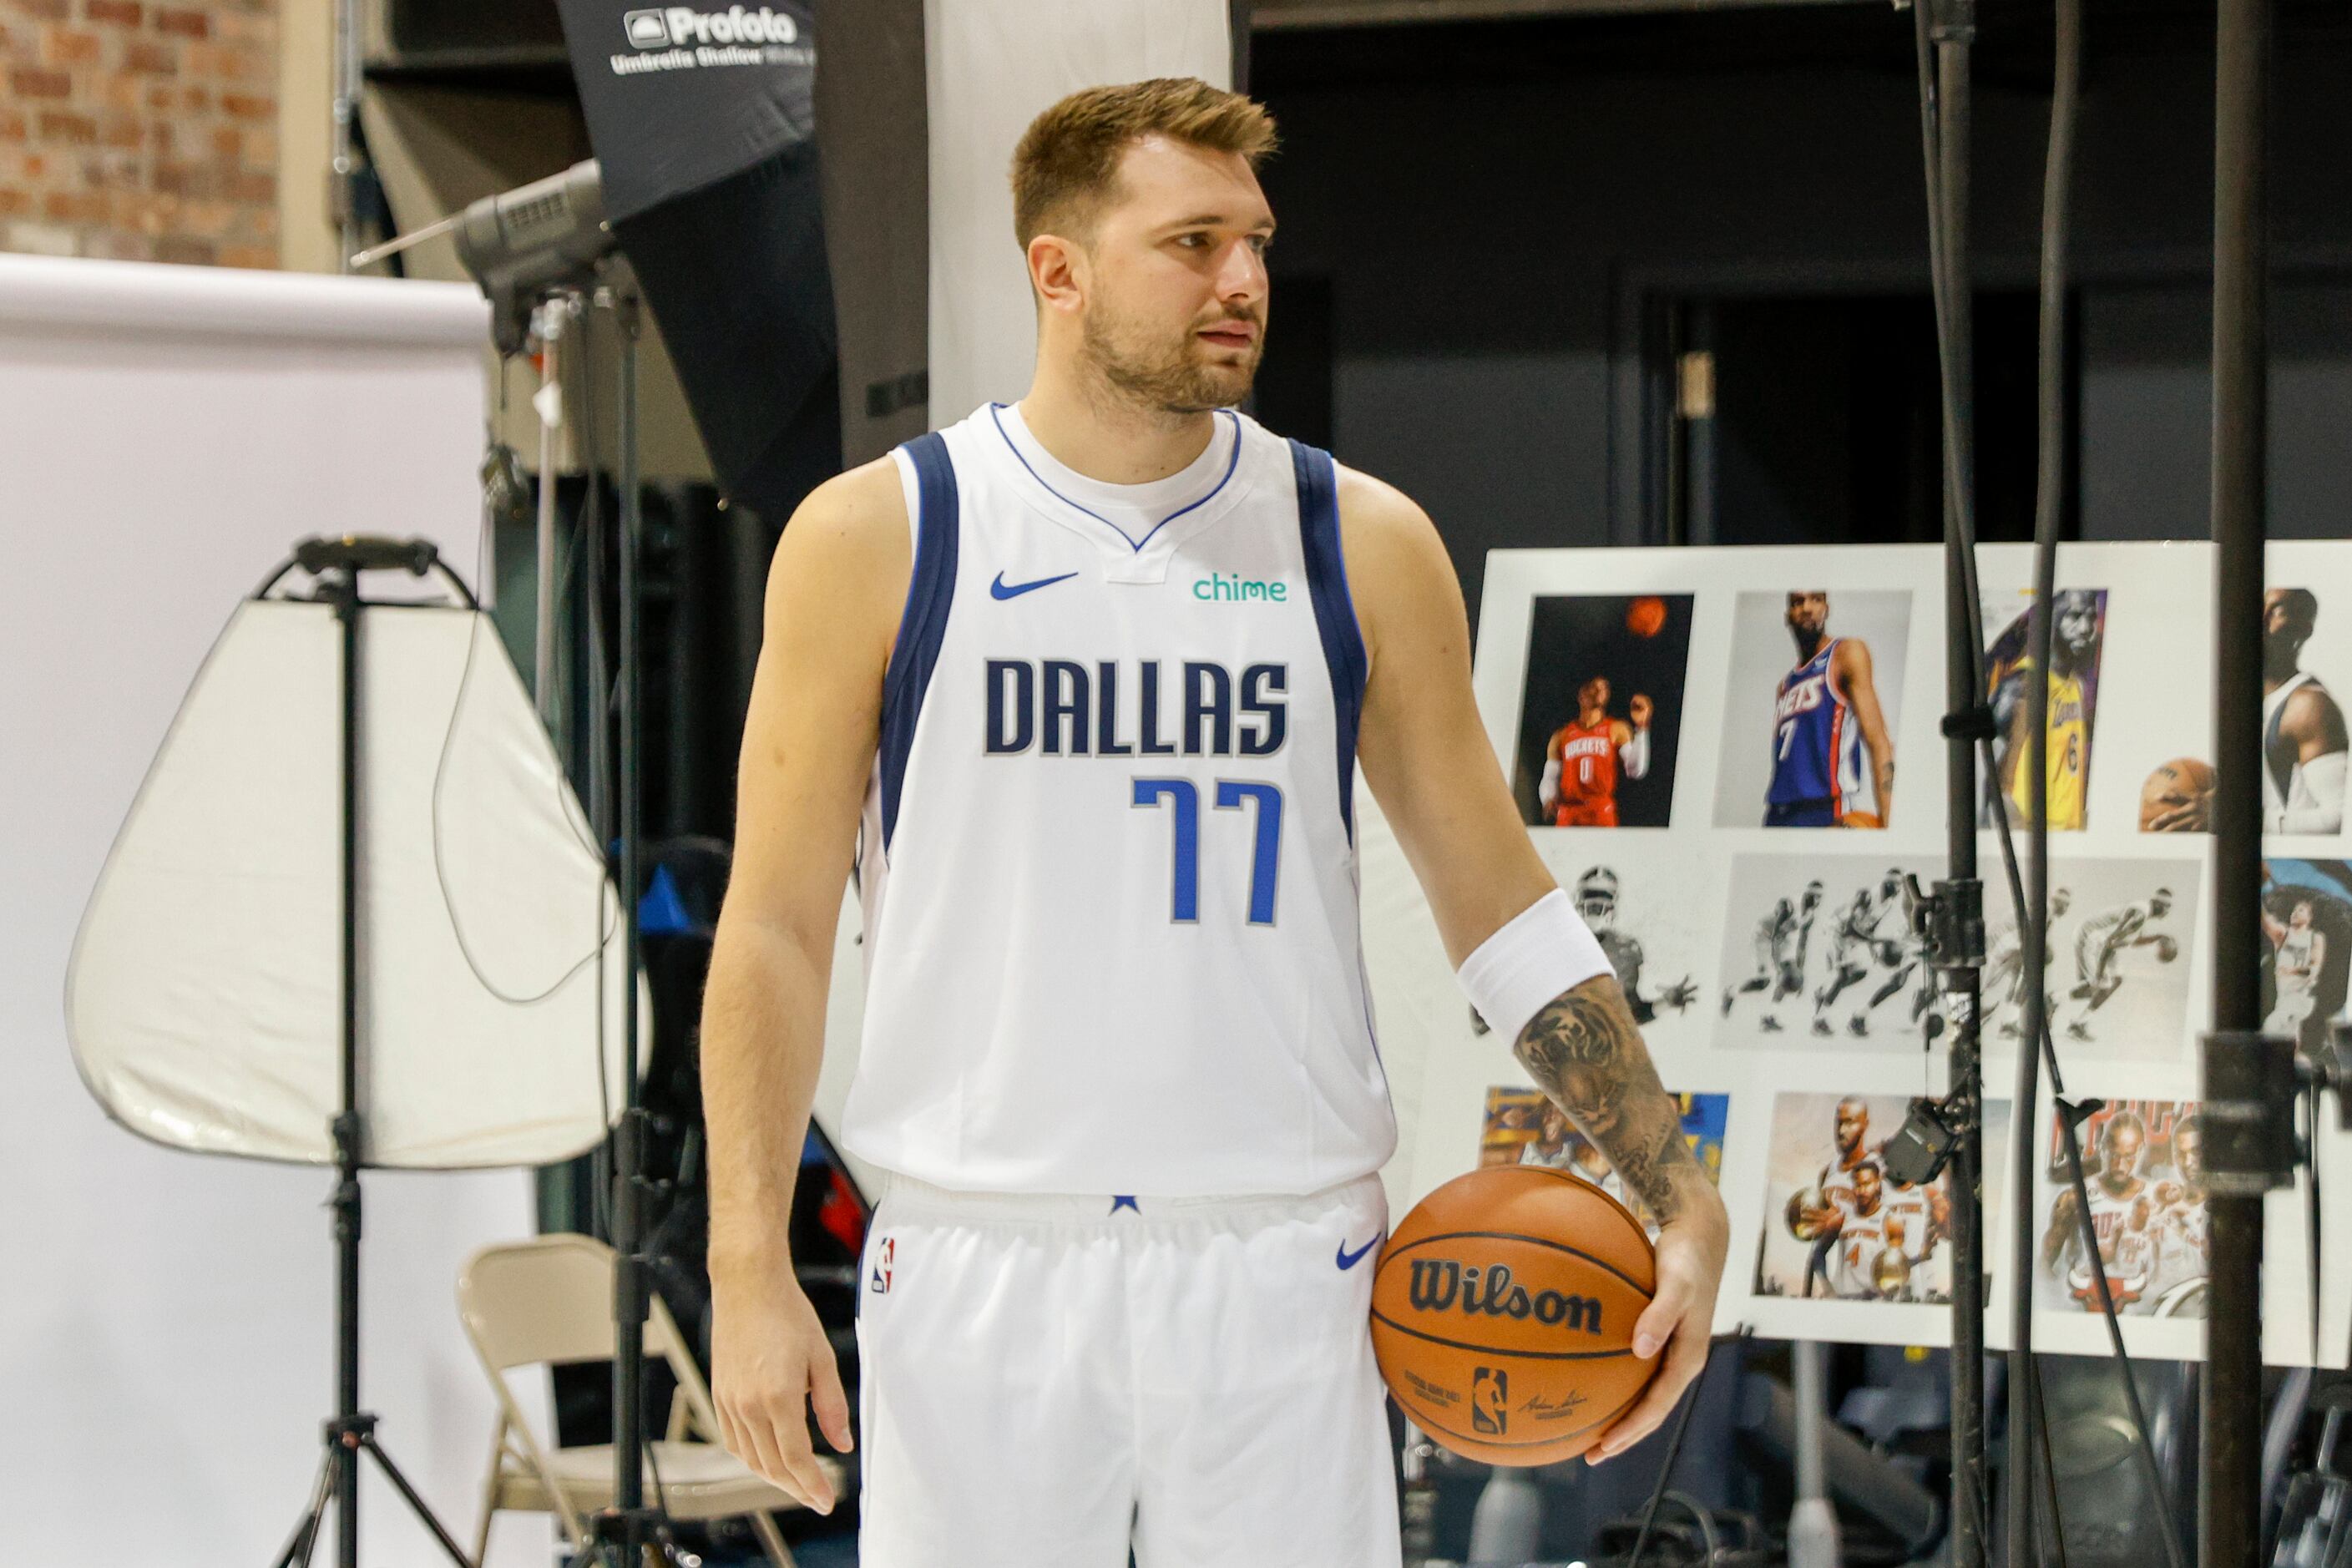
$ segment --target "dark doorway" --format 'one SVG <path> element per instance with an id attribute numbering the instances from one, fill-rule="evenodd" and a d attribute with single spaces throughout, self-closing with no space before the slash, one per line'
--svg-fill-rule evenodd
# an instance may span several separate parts
<path id="1" fill-rule="evenodd" d="M 1666 459 L 1676 470 L 1660 494 L 1669 539 L 1717 544 L 1930 542 L 1941 538 L 1941 404 L 1933 305 L 1926 294 L 1690 299 L 1667 309 L 1678 317 L 1675 405 L 1660 412 L 1675 424 Z M 1975 304 L 1977 529 L 1986 542 L 2031 540 L 2036 488 L 2038 302 L 2029 290 L 1979 292 Z M 2074 379 L 2070 354 L 2063 383 L 2071 455 Z M 2071 505 L 2061 532 L 2076 538 Z"/>

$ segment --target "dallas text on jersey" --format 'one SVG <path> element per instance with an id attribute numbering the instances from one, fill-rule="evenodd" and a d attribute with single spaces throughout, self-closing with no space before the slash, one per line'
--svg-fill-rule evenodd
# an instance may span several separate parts
<path id="1" fill-rule="evenodd" d="M 1287 665 L 1276 663 L 1250 664 L 1236 676 L 1223 663 L 1183 660 L 1173 681 L 1164 680 L 1162 660 L 1144 659 L 1123 670 L 1120 662 L 1061 659 L 990 658 L 985 661 L 987 753 L 1083 756 L 1171 755 L 1270 756 L 1281 751 L 1287 735 Z M 1171 724 L 1169 708 L 1179 710 Z"/>

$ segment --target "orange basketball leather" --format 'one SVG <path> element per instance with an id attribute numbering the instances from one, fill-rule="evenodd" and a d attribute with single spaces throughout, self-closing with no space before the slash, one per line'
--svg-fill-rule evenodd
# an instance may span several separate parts
<path id="1" fill-rule="evenodd" d="M 1532 1165 L 1475 1170 L 1431 1192 L 1398 1226 L 1381 1254 L 1374 1285 L 1371 1331 L 1380 1369 L 1399 1405 L 1433 1441 L 1490 1465 L 1535 1466 L 1580 1455 L 1641 1394 L 1659 1363 L 1631 1353 L 1634 1323 L 1655 1292 L 1654 1254 L 1643 1227 L 1622 1205 L 1570 1173 Z"/>

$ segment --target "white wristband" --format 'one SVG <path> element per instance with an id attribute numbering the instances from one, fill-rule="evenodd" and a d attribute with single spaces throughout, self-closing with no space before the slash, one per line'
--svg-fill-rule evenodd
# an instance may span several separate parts
<path id="1" fill-rule="evenodd" d="M 1457 972 L 1457 981 L 1470 1002 L 1496 1035 L 1513 1045 L 1536 1014 L 1567 990 L 1613 969 L 1606 954 L 1563 890 L 1554 889 L 1495 932 L 1466 958 Z"/>

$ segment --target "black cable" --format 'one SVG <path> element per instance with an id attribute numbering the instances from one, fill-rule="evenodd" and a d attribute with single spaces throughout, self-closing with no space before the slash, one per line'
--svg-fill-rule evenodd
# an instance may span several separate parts
<path id="1" fill-rule="evenodd" d="M 2067 1568 L 2063 1515 L 2055 1483 L 2055 1469 L 2049 1435 L 2049 1423 L 2041 1363 L 2038 1357 L 2030 1362 L 2034 1423 L 2039 1438 L 2042 1484 L 2058 1568 Z"/>
<path id="2" fill-rule="evenodd" d="M 1667 1495 L 1670 1479 L 1701 1390 L 1711 1366 L 1715 1341 L 1711 1341 L 1708 1359 L 1683 1394 L 1680 1406 L 1656 1483 L 1647 1504 L 1626 1568 L 1639 1568 L 1661 1504 Z M 1729 1342 L 1744 1347 L 1753 1331 L 1744 1324 L 1729 1338 Z"/>
<path id="3" fill-rule="evenodd" d="M 2047 674 L 2054 593 L 2054 556 L 2063 486 L 2063 384 L 2064 245 L 2080 56 L 2080 0 L 2060 0 L 2058 89 L 2053 95 L 2050 163 L 2045 179 L 2040 473 L 2037 485 L 2035 643 L 2037 679 L 2029 683 L 2033 733 L 2030 739 L 2036 881 L 2035 897 L 2027 898 L 2004 802 L 1991 812 L 2005 877 L 2021 925 L 2022 968 L 2030 978 L 2029 1016 L 2042 1021 L 2037 1038 L 2020 1052 L 2021 1084 L 2047 1058 L 2054 1092 L 2064 1092 L 2046 1016 L 2046 771 Z M 1954 321 L 1967 311 L 1956 282 L 1962 261 L 1950 242 L 1963 195 L 1951 175 L 1966 150 L 1946 144 L 1935 50 L 1967 47 L 1933 38 L 1927 3 L 1914 5 L 1915 55 L 1919 82 L 1930 257 L 1943 408 L 1943 442 L 1953 526 L 1947 565 L 1960 580 L 1973 693 L 1985 700 L 1981 600 L 1974 567 L 1973 475 L 1962 363 L 1968 350 Z M 2093 1268 L 2171 1566 L 2181 1568 L 2181 1559 L 2104 1271 Z M 2020 1093 L 2012 1130 L 2021 1259 L 2032 1257 L 2032 1125 L 2039 1089 Z M 2010 1441 L 2015 1446 L 2032 1430 L 2030 1405 L 2011 1375 Z M 2012 1342 L 2031 1345 L 2032 1271 L 2021 1266 L 2011 1283 L 2026 1325 Z M 2031 1492 L 2012 1493 L 2011 1542 L 2030 1537 Z M 1969 1476 L 1954 1475 L 1955 1495 L 1981 1521 L 1985 1510 Z M 1991 742 L 1979 742 L 1987 778 L 1998 784 Z M 1965 98 L 1953 110 L 1956 135 L 1966 136 Z M 1954 1095 L 1969 1095 L 1975 1114 L 1974 1086 L 1954 1084 Z M 2087 1217 L 2087 1202 L 2077 1174 L 2077 1206 Z M 1956 69 L 1951 89 L 1963 92 L 1965 79 Z"/>

